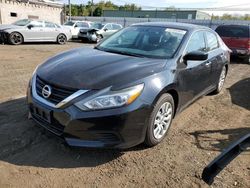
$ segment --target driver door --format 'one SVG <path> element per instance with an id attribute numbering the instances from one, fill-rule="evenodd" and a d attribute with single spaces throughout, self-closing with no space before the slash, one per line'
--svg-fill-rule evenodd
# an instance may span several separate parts
<path id="1" fill-rule="evenodd" d="M 44 39 L 44 22 L 42 21 L 32 21 L 27 27 L 23 34 L 24 34 L 25 41 L 43 41 Z"/>
<path id="2" fill-rule="evenodd" d="M 211 73 L 211 68 L 210 63 L 208 60 L 198 61 L 193 61 L 188 60 L 190 61 L 183 62 L 181 66 L 183 67 L 179 69 L 178 80 L 178 81 L 183 94 L 183 99 L 182 103 L 187 103 L 191 101 L 205 93 L 209 89 L 210 85 Z M 206 52 L 205 32 L 203 31 L 198 31 L 192 35 L 188 43 L 185 51 L 184 54 L 195 51 L 199 51 Z"/>
<path id="3" fill-rule="evenodd" d="M 109 35 L 113 34 L 113 31 L 112 24 L 106 24 L 103 29 L 103 33 L 102 34 L 104 38 L 109 36 Z"/>

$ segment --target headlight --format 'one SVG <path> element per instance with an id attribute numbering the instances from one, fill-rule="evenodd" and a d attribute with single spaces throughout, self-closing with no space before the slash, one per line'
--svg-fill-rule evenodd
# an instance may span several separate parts
<path id="1" fill-rule="evenodd" d="M 144 87 L 144 84 L 140 84 L 129 88 L 118 91 L 108 91 L 107 93 L 101 94 L 101 95 L 87 101 L 85 100 L 80 101 L 74 104 L 82 110 L 95 110 L 112 108 L 119 107 L 130 104 L 138 98 L 138 97 L 141 93 Z"/>

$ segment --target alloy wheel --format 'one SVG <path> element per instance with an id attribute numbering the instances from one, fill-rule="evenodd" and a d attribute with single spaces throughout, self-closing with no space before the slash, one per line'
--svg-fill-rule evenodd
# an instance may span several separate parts
<path id="1" fill-rule="evenodd" d="M 169 128 L 171 121 L 173 113 L 173 108 L 170 102 L 166 102 L 162 104 L 157 113 L 154 121 L 154 125 L 153 134 L 156 140 L 157 139 L 161 139 L 165 134 Z"/>
<path id="2" fill-rule="evenodd" d="M 22 43 L 23 42 L 23 38 L 21 34 L 14 32 L 16 33 L 12 33 L 10 36 L 10 40 L 11 44 L 13 44 L 17 45 Z"/>
<path id="3" fill-rule="evenodd" d="M 224 84 L 226 76 L 226 67 L 224 66 L 220 75 L 218 86 L 218 89 L 219 91 L 223 89 L 222 88 Z"/>
<path id="4" fill-rule="evenodd" d="M 58 37 L 58 43 L 61 44 L 65 44 L 66 42 L 66 36 L 62 34 L 61 33 Z"/>

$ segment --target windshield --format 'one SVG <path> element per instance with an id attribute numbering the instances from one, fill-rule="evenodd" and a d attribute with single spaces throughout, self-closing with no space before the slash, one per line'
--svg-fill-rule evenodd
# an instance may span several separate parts
<path id="1" fill-rule="evenodd" d="M 66 21 L 68 22 L 64 23 L 64 25 L 68 26 L 72 26 L 76 23 L 72 21 Z"/>
<path id="2" fill-rule="evenodd" d="M 249 38 L 249 26 L 221 26 L 216 29 L 216 31 L 220 36 L 225 37 L 236 37 L 245 38 Z"/>
<path id="3" fill-rule="evenodd" d="M 93 23 L 92 22 L 91 27 L 97 29 L 102 29 L 104 26 L 104 24 L 98 23 Z"/>
<path id="4" fill-rule="evenodd" d="M 141 26 L 133 26 L 121 30 L 105 40 L 96 47 L 97 49 L 110 52 L 129 55 L 145 57 L 154 58 L 158 58 L 162 59 L 169 58 L 173 57 L 181 42 L 186 32 L 185 30 L 176 29 L 172 28 L 159 27 Z"/>
<path id="5" fill-rule="evenodd" d="M 21 26 L 25 26 L 31 22 L 31 20 L 25 19 L 21 19 L 23 20 L 19 20 L 13 23 L 13 25 Z"/>

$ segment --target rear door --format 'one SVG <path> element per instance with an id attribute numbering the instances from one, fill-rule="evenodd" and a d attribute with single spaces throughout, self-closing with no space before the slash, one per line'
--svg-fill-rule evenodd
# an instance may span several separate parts
<path id="1" fill-rule="evenodd" d="M 56 41 L 57 39 L 58 34 L 59 36 L 59 31 L 55 24 L 50 22 L 46 22 L 45 20 L 44 35 L 44 40 L 47 41 Z"/>

